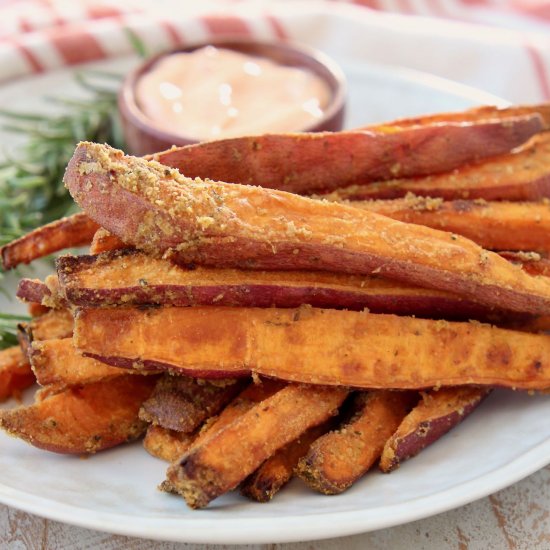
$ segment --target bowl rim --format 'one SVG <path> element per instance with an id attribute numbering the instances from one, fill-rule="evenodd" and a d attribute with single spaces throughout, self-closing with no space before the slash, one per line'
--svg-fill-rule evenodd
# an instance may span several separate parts
<path id="1" fill-rule="evenodd" d="M 265 40 L 239 36 L 228 35 L 214 38 L 210 40 L 194 42 L 160 52 L 146 59 L 128 74 L 124 79 L 118 94 L 118 106 L 119 110 L 128 123 L 132 124 L 143 133 L 147 133 L 154 138 L 174 144 L 185 142 L 191 144 L 209 140 L 202 140 L 193 136 L 166 131 L 156 126 L 153 120 L 147 116 L 139 106 L 135 91 L 135 87 L 140 77 L 148 71 L 162 58 L 180 52 L 190 52 L 208 46 L 231 49 L 241 47 L 258 47 L 263 50 L 279 52 L 283 55 L 296 54 L 308 59 L 313 63 L 291 65 L 309 70 L 325 81 L 329 86 L 331 93 L 331 97 L 327 107 L 323 111 L 323 116 L 317 120 L 292 132 L 310 132 L 337 116 L 339 112 L 344 110 L 347 96 L 347 82 L 344 72 L 334 60 L 322 51 L 304 44 L 291 40 Z M 228 137 L 219 137 L 211 140 L 226 139 L 232 139 Z M 260 57 L 270 58 L 272 56 L 259 54 Z"/>

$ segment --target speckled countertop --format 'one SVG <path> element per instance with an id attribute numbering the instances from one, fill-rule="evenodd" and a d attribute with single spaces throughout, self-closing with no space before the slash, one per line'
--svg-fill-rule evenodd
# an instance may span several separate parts
<path id="1" fill-rule="evenodd" d="M 350 537 L 303 543 L 246 546 L 246 548 L 268 550 L 334 550 L 344 548 L 351 550 L 402 550 L 418 549 L 435 550 L 503 550 L 507 549 L 550 550 L 550 465 L 520 482 L 493 495 L 452 511 L 401 526 Z M 235 546 L 194 545 L 160 542 L 119 536 L 75 527 L 41 518 L 4 506 L 0 505 L 0 548 L 8 550 L 17 549 L 80 549 L 109 550 L 132 549 L 170 550 L 178 548 L 189 550 L 198 550 L 239 548 Z"/>

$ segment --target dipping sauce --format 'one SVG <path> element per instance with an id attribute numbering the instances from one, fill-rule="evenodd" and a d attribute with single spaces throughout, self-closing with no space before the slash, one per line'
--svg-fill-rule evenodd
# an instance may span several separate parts
<path id="1" fill-rule="evenodd" d="M 135 90 L 138 106 L 157 128 L 176 134 L 205 140 L 273 132 L 299 131 L 317 122 L 331 99 L 331 92 L 326 82 L 306 69 L 279 65 L 265 58 L 251 56 L 232 50 L 209 46 L 187 53 L 175 53 L 162 58 L 137 81 Z"/>

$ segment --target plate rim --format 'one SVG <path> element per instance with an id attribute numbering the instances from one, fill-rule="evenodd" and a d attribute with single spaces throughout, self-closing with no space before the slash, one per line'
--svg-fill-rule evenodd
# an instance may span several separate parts
<path id="1" fill-rule="evenodd" d="M 447 489 L 400 503 L 371 509 L 323 513 L 280 518 L 204 518 L 209 509 L 195 512 L 193 516 L 167 519 L 156 517 L 149 519 L 141 516 L 136 524 L 132 515 L 95 511 L 46 499 L 0 484 L 0 501 L 4 504 L 52 520 L 84 528 L 103 531 L 119 535 L 163 541 L 210 544 L 253 544 L 284 543 L 320 540 L 360 534 L 404 524 L 419 520 L 457 508 L 496 492 L 515 483 L 550 464 L 550 439 L 547 439 L 504 465 Z M 18 497 L 10 499 L 10 493 Z M 243 536 L 245 525 L 247 535 Z M 290 523 L 293 529 L 288 529 Z"/>

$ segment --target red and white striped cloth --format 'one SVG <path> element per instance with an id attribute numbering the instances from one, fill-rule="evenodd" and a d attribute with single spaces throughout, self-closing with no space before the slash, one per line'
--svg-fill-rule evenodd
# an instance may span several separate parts
<path id="1" fill-rule="evenodd" d="M 125 29 L 132 29 L 150 50 L 159 50 L 224 34 L 297 40 L 350 60 L 404 66 L 432 73 L 483 89 L 515 102 L 533 102 L 550 99 L 550 0 L 264 0 L 203 0 L 197 3 L 178 0 L 0 0 L 0 80 L 8 80 L 69 65 L 132 53 L 132 44 Z"/>

